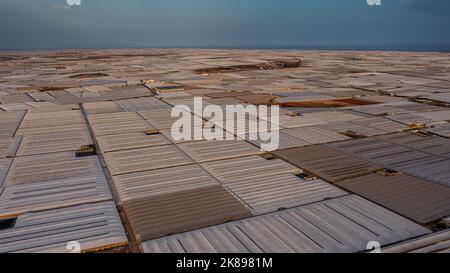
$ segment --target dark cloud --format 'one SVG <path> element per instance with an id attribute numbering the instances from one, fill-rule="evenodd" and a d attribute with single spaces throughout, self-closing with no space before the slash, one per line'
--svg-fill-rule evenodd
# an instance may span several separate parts
<path id="1" fill-rule="evenodd" d="M 450 36 L 447 29 L 450 24 L 450 0 L 382 0 L 382 6 L 374 7 L 367 5 L 366 0 L 304 0 L 300 1 L 284 0 L 142 0 L 81 0 L 83 5 L 67 7 L 67 0 L 0 0 L 0 49 L 23 48 L 85 47 L 89 46 L 108 47 L 120 44 L 128 47 L 139 46 L 173 47 L 180 46 L 288 46 L 349 47 L 354 48 L 364 46 L 379 48 L 383 46 L 395 46 L 399 48 L 413 48 L 417 45 L 450 45 Z"/>
<path id="2" fill-rule="evenodd" d="M 450 0 L 406 0 L 408 9 L 409 8 L 420 12 L 427 13 L 433 15 L 441 16 L 450 17 Z"/>

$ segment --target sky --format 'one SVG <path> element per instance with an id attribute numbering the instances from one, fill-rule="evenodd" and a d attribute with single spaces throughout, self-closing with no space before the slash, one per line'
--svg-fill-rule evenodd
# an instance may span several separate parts
<path id="1" fill-rule="evenodd" d="M 70 6 L 66 3 L 76 0 L 0 0 L 0 50 L 24 50 L 80 48 L 161 47 L 194 47 L 277 48 L 313 48 L 340 49 L 344 48 L 421 50 L 450 50 L 450 0 L 381 0 L 381 6 L 369 6 L 366 0 L 81 0 L 81 6 Z"/>

